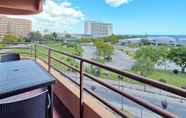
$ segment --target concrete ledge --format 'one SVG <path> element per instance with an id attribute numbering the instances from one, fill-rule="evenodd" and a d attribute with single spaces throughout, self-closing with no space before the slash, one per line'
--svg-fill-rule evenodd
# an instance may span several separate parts
<path id="1" fill-rule="evenodd" d="M 69 80 L 65 78 L 59 73 L 53 69 L 51 69 L 51 73 L 57 80 L 56 84 L 54 86 L 54 93 L 66 107 L 71 113 L 75 118 L 80 118 L 80 109 L 79 104 L 80 106 L 79 96 L 80 90 L 79 92 L 79 87 L 77 86 Z M 107 109 L 101 104 L 96 101 L 92 96 L 86 94 L 85 93 L 83 98 L 84 100 L 84 117 L 87 118 L 114 118 L 116 117 L 112 112 Z M 47 64 L 42 61 L 38 59 L 37 58 L 37 62 L 43 66 L 46 70 L 48 68 Z"/>

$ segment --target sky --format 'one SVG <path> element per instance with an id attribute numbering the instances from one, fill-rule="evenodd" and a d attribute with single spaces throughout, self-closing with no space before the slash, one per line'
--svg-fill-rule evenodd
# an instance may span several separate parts
<path id="1" fill-rule="evenodd" d="M 165 35 L 186 35 L 186 0 L 46 0 L 44 6 L 43 12 L 37 15 L 27 16 L 9 16 L 11 17 L 15 17 L 28 19 L 32 20 L 33 30 L 56 32 L 82 33 L 84 32 L 84 22 L 87 20 L 96 20 L 96 21 L 112 23 L 113 25 L 113 34 L 142 34 Z"/>

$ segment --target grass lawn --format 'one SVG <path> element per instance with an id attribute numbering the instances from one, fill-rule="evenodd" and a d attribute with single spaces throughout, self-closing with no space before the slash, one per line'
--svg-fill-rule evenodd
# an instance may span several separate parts
<path id="1" fill-rule="evenodd" d="M 80 55 L 81 51 L 82 53 L 83 51 L 80 46 L 79 44 L 75 44 L 76 47 L 72 46 L 68 46 L 61 43 L 46 43 L 48 44 L 43 44 L 49 47 L 53 48 L 57 50 L 67 52 L 74 55 Z"/>
<path id="2" fill-rule="evenodd" d="M 43 44 L 49 47 L 54 48 L 56 50 L 65 52 L 69 53 L 73 55 L 77 55 L 78 56 L 82 54 L 79 52 L 82 52 L 80 47 L 78 47 L 80 45 L 77 45 L 77 47 L 70 46 L 68 48 L 67 46 L 60 43 L 46 43 L 48 44 Z M 63 55 L 55 52 L 53 52 L 51 53 L 52 57 L 53 57 L 57 59 L 62 61 L 62 60 L 66 63 L 77 68 L 79 67 L 79 63 L 74 59 Z M 37 56 L 38 54 L 40 58 L 45 60 L 46 62 L 47 60 L 46 56 L 42 55 L 42 53 L 48 54 L 48 50 L 46 48 L 40 47 L 38 45 L 37 50 Z M 61 69 L 60 66 L 57 65 L 62 65 L 58 62 L 54 62 L 54 60 L 52 61 L 56 68 L 57 66 L 60 70 Z M 65 66 L 61 67 L 64 68 L 64 67 Z"/>
<path id="3" fill-rule="evenodd" d="M 175 74 L 171 72 L 157 71 L 153 72 L 152 73 L 148 75 L 148 77 L 154 79 L 154 80 L 158 80 L 162 79 L 160 80 L 165 80 L 167 83 L 175 86 L 180 87 L 186 86 L 186 73 L 182 74 L 184 73 Z"/>
<path id="4" fill-rule="evenodd" d="M 174 72 L 165 71 L 167 72 L 163 71 L 154 71 L 152 72 L 148 75 L 147 76 L 148 78 L 159 81 L 162 80 L 166 81 L 166 83 L 174 86 L 181 87 L 186 87 L 186 73 L 181 73 L 181 72 L 177 74 L 172 73 Z M 119 75 L 105 70 L 103 69 L 101 69 L 99 76 L 101 78 L 106 79 L 113 80 L 117 81 L 120 80 L 118 76 Z M 126 83 L 136 84 L 140 84 L 144 85 L 140 82 L 138 82 L 134 80 L 130 79 L 126 77 L 123 77 L 122 81 Z M 133 71 L 130 73 L 134 73 Z M 90 71 L 89 73 L 91 74 Z"/>

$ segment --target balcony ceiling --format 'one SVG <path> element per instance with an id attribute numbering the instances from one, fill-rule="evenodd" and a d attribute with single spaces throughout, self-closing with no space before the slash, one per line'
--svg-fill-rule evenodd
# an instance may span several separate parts
<path id="1" fill-rule="evenodd" d="M 45 0 L 0 0 L 0 14 L 4 14 L 17 15 L 25 15 L 36 14 L 42 11 L 43 1 Z"/>

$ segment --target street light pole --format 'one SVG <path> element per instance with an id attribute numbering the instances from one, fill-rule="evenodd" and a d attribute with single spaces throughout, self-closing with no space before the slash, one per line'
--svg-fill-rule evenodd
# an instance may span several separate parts
<path id="1" fill-rule="evenodd" d="M 123 78 L 121 75 L 118 76 L 119 80 L 119 88 L 122 92 L 123 90 L 122 82 L 120 82 L 124 79 Z M 124 110 L 123 105 L 123 97 L 121 95 L 121 110 L 123 111 Z"/>
<path id="2" fill-rule="evenodd" d="M 143 118 L 143 109 L 141 109 L 141 118 Z"/>

